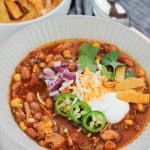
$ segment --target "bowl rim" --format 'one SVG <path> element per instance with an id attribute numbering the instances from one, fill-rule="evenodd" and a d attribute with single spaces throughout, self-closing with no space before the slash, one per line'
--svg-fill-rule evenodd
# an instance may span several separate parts
<path id="1" fill-rule="evenodd" d="M 149 46 L 147 47 L 150 47 L 150 43 L 146 40 L 140 36 L 140 35 L 133 31 L 129 28 L 124 25 L 123 25 L 120 23 L 113 21 L 115 20 L 108 19 L 101 17 L 86 16 L 80 15 L 71 15 L 67 16 L 54 16 L 56 17 L 52 16 L 48 21 L 55 19 L 68 19 L 73 18 L 75 21 L 77 18 L 84 19 L 90 19 L 92 22 L 93 18 L 94 20 L 105 21 L 105 22 L 113 24 L 123 28 L 127 31 L 132 33 L 132 34 L 140 39 L 147 45 Z M 4 47 L 5 47 L 6 43 L 7 45 L 7 41 L 10 41 L 13 37 L 18 35 L 23 32 L 29 28 L 32 28 L 37 25 L 41 25 L 40 24 L 38 21 L 36 24 L 31 24 L 28 26 L 27 26 L 13 35 L 12 37 L 10 36 L 6 41 L 6 42 L 2 43 L 2 46 L 1 44 L 0 49 Z M 5 126 L 4 128 L 3 124 L 0 124 L 0 126 L 3 131 L 2 133 L 3 133 L 11 140 L 16 143 L 16 142 L 15 138 L 13 137 L 9 134 L 8 133 L 6 128 L 5 130 Z M 23 148 L 27 149 L 25 148 L 27 148 L 26 145 L 24 145 L 21 141 L 20 143 L 18 142 L 17 144 Z M 40 43 L 37 45 L 35 45 L 35 47 L 39 47 L 44 44 Z M 147 126 L 150 125 L 149 123 Z M 2 92 L 1 90 L 0 94 Z M 65 39 L 64 37 L 63 39 Z M 57 38 L 56 40 L 58 40 Z M 55 41 L 54 39 L 53 41 Z"/>
<path id="2" fill-rule="evenodd" d="M 53 14 L 62 7 L 63 7 L 63 5 L 69 0 L 62 0 L 59 5 L 49 12 L 44 15 L 41 16 L 34 19 L 32 19 L 30 20 L 17 23 L 0 23 L 0 27 L 14 27 L 15 26 L 16 27 L 24 25 L 27 25 L 41 20 L 48 17 L 49 16 Z"/>

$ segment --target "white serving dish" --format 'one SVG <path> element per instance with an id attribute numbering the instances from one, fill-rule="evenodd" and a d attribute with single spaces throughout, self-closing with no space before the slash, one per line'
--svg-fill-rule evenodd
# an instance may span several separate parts
<path id="1" fill-rule="evenodd" d="M 13 33 L 17 31 L 23 27 L 30 24 L 35 23 L 33 22 L 43 21 L 47 18 L 50 18 L 52 16 L 62 16 L 67 14 L 69 10 L 70 6 L 72 0 L 62 0 L 62 1 L 56 8 L 45 15 L 42 16 L 32 20 L 24 22 L 18 23 L 0 23 L 0 42 L 4 41 L 7 38 Z"/>
<path id="2" fill-rule="evenodd" d="M 28 52 L 41 45 L 49 41 L 52 41 L 60 39 L 73 38 L 84 38 L 102 40 L 107 41 L 113 43 L 117 45 L 128 53 L 140 63 L 145 69 L 149 76 L 150 72 L 150 61 L 149 56 L 150 44 L 145 40 L 129 29 L 111 20 L 101 18 L 85 16 L 65 16 L 63 17 L 56 17 L 49 19 L 47 19 L 43 22 L 38 22 L 24 28 L 20 31 L 14 35 L 7 41 L 2 45 L 0 45 L 0 62 L 1 66 L 0 83 L 0 118 L 1 122 L 0 124 L 0 128 L 2 132 L 0 134 L 5 134 L 15 143 L 14 147 L 20 146 L 22 150 L 39 150 L 44 149 L 39 146 L 22 132 L 17 125 L 14 120 L 9 108 L 8 101 L 8 95 L 9 85 L 11 77 L 16 65 L 21 61 Z M 131 144 L 125 147 L 126 150 L 146 150 L 149 148 L 150 124 L 145 130 L 140 137 Z M 6 138 L 6 144 L 8 142 Z"/>

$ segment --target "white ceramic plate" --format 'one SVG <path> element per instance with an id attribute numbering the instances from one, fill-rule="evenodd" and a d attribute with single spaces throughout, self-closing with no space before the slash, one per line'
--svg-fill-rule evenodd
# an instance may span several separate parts
<path id="1" fill-rule="evenodd" d="M 42 149 L 33 141 L 29 138 L 19 129 L 17 125 L 13 119 L 12 115 L 11 115 L 8 103 L 8 92 L 10 80 L 15 67 L 24 57 L 27 53 L 40 45 L 45 43 L 49 41 L 52 41 L 60 39 L 71 38 L 87 38 L 91 39 L 104 40 L 117 45 L 128 53 L 140 63 L 146 70 L 149 75 L 150 67 L 150 61 L 149 57 L 150 49 L 150 45 L 144 40 L 139 36 L 127 28 L 119 24 L 109 20 L 101 19 L 95 17 L 75 16 L 66 16 L 62 17 L 52 18 L 45 21 L 30 25 L 14 35 L 2 46 L 2 44 L 0 48 L 0 65 L 1 63 L 0 84 L 0 127 L 7 136 L 13 140 L 22 147 L 23 150 L 25 149 L 36 150 Z M 147 150 L 149 146 L 150 132 L 150 126 L 148 126 L 141 136 L 131 144 L 126 147 L 127 150 Z"/>

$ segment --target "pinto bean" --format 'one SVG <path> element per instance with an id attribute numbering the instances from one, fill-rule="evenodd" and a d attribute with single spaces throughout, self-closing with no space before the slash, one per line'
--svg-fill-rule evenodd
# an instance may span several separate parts
<path id="1" fill-rule="evenodd" d="M 71 48 L 73 44 L 72 41 L 66 41 L 60 44 L 55 48 L 55 52 L 60 53 L 64 50 L 66 49 L 70 49 Z"/>
<path id="2" fill-rule="evenodd" d="M 52 109 L 53 107 L 53 100 L 50 98 L 46 98 L 45 103 L 47 108 Z"/>
<path id="3" fill-rule="evenodd" d="M 62 94 L 67 93 L 71 93 L 71 90 L 66 88 L 67 89 L 62 90 L 61 92 Z"/>
<path id="4" fill-rule="evenodd" d="M 29 128 L 26 130 L 27 136 L 28 134 L 31 138 L 35 139 L 38 135 L 35 129 L 31 128 Z"/>
<path id="5" fill-rule="evenodd" d="M 40 140 L 38 143 L 40 144 L 38 145 L 45 146 L 46 146 L 46 142 L 44 140 Z"/>
<path id="6" fill-rule="evenodd" d="M 126 56 L 125 54 L 121 54 L 119 58 L 119 61 L 124 63 L 130 67 L 133 67 L 134 65 L 133 61 Z"/>
<path id="7" fill-rule="evenodd" d="M 48 115 L 44 115 L 43 117 L 42 115 L 42 121 L 47 122 L 45 121 L 49 121 L 49 116 Z"/>
<path id="8" fill-rule="evenodd" d="M 104 140 L 115 140 L 120 139 L 120 137 L 119 133 L 113 130 L 107 130 L 101 133 L 101 138 Z"/>
<path id="9" fill-rule="evenodd" d="M 31 102 L 36 99 L 36 97 L 34 93 L 32 92 L 28 92 L 26 96 L 26 100 L 29 102 Z"/>
<path id="10" fill-rule="evenodd" d="M 68 65 L 69 70 L 72 71 L 76 71 L 78 66 L 76 65 L 78 64 L 72 63 Z"/>
<path id="11" fill-rule="evenodd" d="M 23 121 L 25 117 L 25 113 L 20 109 L 17 111 L 15 111 L 15 113 L 16 121 L 19 122 Z"/>
<path id="12" fill-rule="evenodd" d="M 108 53 L 112 51 L 116 51 L 118 49 L 116 45 L 105 43 L 101 43 L 101 49 L 102 47 L 105 51 L 106 52 Z"/>
<path id="13" fill-rule="evenodd" d="M 52 60 L 53 56 L 54 55 L 51 54 L 47 55 L 45 59 L 46 63 L 48 63 Z"/>
<path id="14" fill-rule="evenodd" d="M 104 144 L 104 149 L 107 150 L 116 150 L 116 144 L 113 142 L 109 140 L 105 142 L 107 143 Z"/>
<path id="15" fill-rule="evenodd" d="M 28 69 L 30 68 L 25 67 L 21 67 L 21 75 L 22 79 L 26 80 L 30 78 L 31 74 L 30 70 Z"/>
<path id="16" fill-rule="evenodd" d="M 104 149 L 104 145 L 103 144 L 99 144 L 96 146 L 96 150 L 103 150 Z"/>
<path id="17" fill-rule="evenodd" d="M 30 105 L 31 109 L 32 109 L 38 112 L 39 110 L 40 112 L 40 106 L 38 102 L 31 102 Z"/>
<path id="18" fill-rule="evenodd" d="M 21 82 L 17 82 L 13 84 L 11 89 L 14 90 L 18 89 L 21 85 Z"/>
<path id="19" fill-rule="evenodd" d="M 42 118 L 42 114 L 40 113 L 36 113 L 35 112 L 34 117 L 36 120 L 41 120 Z"/>
<path id="20" fill-rule="evenodd" d="M 53 58 L 54 61 L 61 61 L 62 64 L 64 61 L 64 59 L 62 55 L 57 54 L 57 56 L 56 54 Z"/>

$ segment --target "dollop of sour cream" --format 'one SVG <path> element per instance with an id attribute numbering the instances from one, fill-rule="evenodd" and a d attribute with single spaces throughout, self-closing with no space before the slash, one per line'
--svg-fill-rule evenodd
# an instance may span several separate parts
<path id="1" fill-rule="evenodd" d="M 98 99 L 94 99 L 90 100 L 88 104 L 89 104 L 89 105 L 93 111 L 100 111 L 104 113 L 108 122 L 111 124 L 114 124 L 119 122 L 124 119 L 124 118 L 128 112 L 130 108 L 129 104 L 126 102 L 120 100 L 116 97 L 116 93 L 114 92 L 109 93 L 105 94 L 102 98 Z"/>

